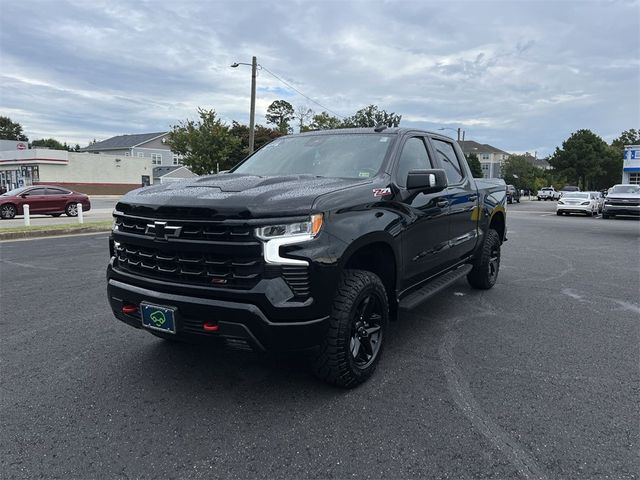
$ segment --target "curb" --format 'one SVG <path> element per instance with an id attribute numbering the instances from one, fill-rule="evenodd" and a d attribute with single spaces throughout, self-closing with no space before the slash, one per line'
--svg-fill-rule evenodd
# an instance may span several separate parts
<path id="1" fill-rule="evenodd" d="M 44 229 L 19 232 L 0 232 L 0 241 L 7 240 L 38 238 L 52 236 L 72 235 L 88 233 L 107 232 L 111 231 L 111 227 L 99 226 L 94 226 L 88 225 L 84 227 L 49 230 Z"/>

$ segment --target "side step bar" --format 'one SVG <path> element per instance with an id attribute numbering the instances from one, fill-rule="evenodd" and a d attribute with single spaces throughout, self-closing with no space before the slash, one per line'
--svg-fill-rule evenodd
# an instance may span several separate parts
<path id="1" fill-rule="evenodd" d="M 402 309 L 410 310 L 416 307 L 429 298 L 448 287 L 455 282 L 468 274 L 472 270 L 472 265 L 466 264 L 442 275 L 430 281 L 420 288 L 407 296 L 400 301 L 399 307 Z"/>

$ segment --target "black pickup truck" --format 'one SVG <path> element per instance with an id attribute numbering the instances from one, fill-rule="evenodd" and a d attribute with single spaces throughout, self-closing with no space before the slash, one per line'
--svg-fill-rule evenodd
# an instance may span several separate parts
<path id="1" fill-rule="evenodd" d="M 435 133 L 405 129 L 379 127 L 313 132 L 277 138 L 226 173 L 143 188 L 126 194 L 116 206 L 110 243 L 111 257 L 107 272 L 109 302 L 115 316 L 125 323 L 169 340 L 202 341 L 257 351 L 309 350 L 316 375 L 329 382 L 349 388 L 370 378 L 380 358 L 389 320 L 396 320 L 400 308 L 411 308 L 464 276 L 474 288 L 490 289 L 498 277 L 501 244 L 506 240 L 505 183 L 473 179 L 465 158 L 456 142 Z"/>

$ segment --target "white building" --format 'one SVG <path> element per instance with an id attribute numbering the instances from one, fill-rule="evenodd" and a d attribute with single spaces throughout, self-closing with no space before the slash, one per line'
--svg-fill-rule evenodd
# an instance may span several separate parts
<path id="1" fill-rule="evenodd" d="M 481 144 L 477 142 L 468 140 L 470 141 L 460 141 L 458 142 L 466 157 L 467 156 L 473 153 L 477 155 L 481 165 L 484 178 L 502 178 L 502 166 L 505 160 L 509 157 L 509 153 L 487 144 Z"/>
<path id="2" fill-rule="evenodd" d="M 151 158 L 71 152 L 60 150 L 42 149 L 0 150 L 0 188 L 4 191 L 22 186 L 42 184 L 57 185 L 88 194 L 122 194 L 139 187 L 150 184 L 152 180 Z M 0 148 L 6 148 L 7 144 L 0 144 Z"/>
<path id="3" fill-rule="evenodd" d="M 640 184 L 640 145 L 630 145 L 624 147 L 624 156 L 622 178 L 622 184 Z"/>

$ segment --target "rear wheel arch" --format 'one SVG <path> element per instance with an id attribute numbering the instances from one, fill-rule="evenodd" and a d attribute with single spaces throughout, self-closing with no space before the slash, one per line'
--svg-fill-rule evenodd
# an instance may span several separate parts
<path id="1" fill-rule="evenodd" d="M 488 229 L 494 229 L 498 234 L 502 243 L 505 239 L 506 227 L 506 223 L 504 213 L 499 211 L 494 213 L 494 214 L 491 218 Z"/>

